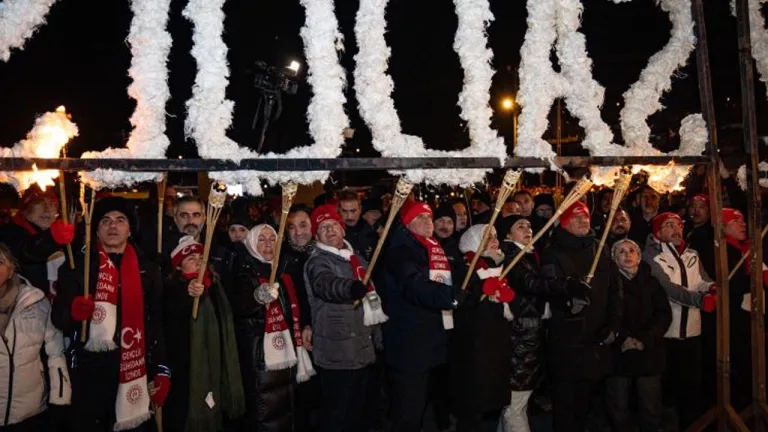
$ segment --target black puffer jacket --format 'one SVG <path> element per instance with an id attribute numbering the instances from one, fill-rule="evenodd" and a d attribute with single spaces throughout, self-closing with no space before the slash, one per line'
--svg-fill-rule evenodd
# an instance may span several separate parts
<path id="1" fill-rule="evenodd" d="M 296 368 L 267 371 L 265 367 L 263 343 L 266 315 L 266 307 L 256 301 L 253 294 L 260 284 L 268 280 L 270 275 L 271 265 L 263 263 L 248 255 L 239 255 L 240 259 L 235 268 L 234 283 L 230 301 L 233 311 L 236 336 L 246 401 L 246 413 L 242 419 L 241 430 L 273 432 L 285 432 L 293 430 L 294 397 Z M 285 318 L 291 328 L 294 319 L 291 315 L 290 301 L 287 294 L 283 277 L 286 264 L 281 262 L 277 279 L 280 284 L 279 298 Z"/>
<path id="2" fill-rule="evenodd" d="M 604 249 L 599 261 L 594 278 L 591 282 L 590 305 L 576 315 L 571 314 L 570 309 L 565 302 L 554 301 L 550 303 L 552 314 L 548 344 L 548 352 L 550 363 L 550 369 L 555 379 L 571 380 L 578 379 L 600 379 L 613 372 L 612 353 L 609 345 L 603 344 L 610 333 L 617 334 L 621 328 L 623 308 L 621 284 L 618 270 Z M 569 277 L 583 280 L 589 271 L 598 246 L 593 233 L 583 237 L 577 237 L 559 226 L 554 232 L 551 243 L 542 256 L 542 275 L 549 277 Z"/>
<path id="3" fill-rule="evenodd" d="M 468 293 L 466 301 L 455 313 L 455 326 L 450 343 L 449 360 L 453 386 L 454 403 L 457 411 L 475 414 L 500 409 L 509 405 L 511 392 L 507 378 L 510 374 L 510 363 L 511 347 L 509 341 L 509 323 L 504 316 L 503 305 L 486 300 L 481 300 L 483 283 L 476 270 L 467 289 Z M 499 267 L 490 259 L 483 257 L 486 267 Z M 516 304 L 513 300 L 512 313 L 516 315 L 514 308 Z M 481 269 L 480 260 L 476 268 Z"/>
<path id="4" fill-rule="evenodd" d="M 540 277 L 538 257 L 533 253 L 528 253 L 513 267 L 508 276 L 510 287 L 516 291 L 516 300 L 517 306 L 514 312 L 515 319 L 509 323 L 509 328 L 512 351 L 510 358 L 511 368 L 510 380 L 513 391 L 525 391 L 537 388 L 544 374 L 543 354 L 544 328 L 542 319 L 547 301 L 562 302 L 567 296 L 564 286 L 565 278 Z M 505 242 L 507 253 L 505 267 L 516 255 L 521 249 L 514 243 Z"/>
<path id="5" fill-rule="evenodd" d="M 378 234 L 374 230 L 362 217 L 355 226 L 345 226 L 345 238 L 352 246 L 358 255 L 369 262 L 378 242 Z"/>
<path id="6" fill-rule="evenodd" d="M 614 346 L 618 359 L 616 366 L 616 374 L 626 376 L 648 376 L 661 374 L 665 366 L 665 355 L 663 337 L 672 322 L 672 312 L 666 292 L 659 282 L 651 274 L 651 269 L 647 263 L 641 262 L 637 274 L 630 280 L 626 275 L 621 274 L 624 293 L 624 312 L 621 336 L 617 340 Z M 623 342 L 627 337 L 631 337 L 642 342 L 644 350 L 628 350 L 622 353 L 620 349 Z"/>

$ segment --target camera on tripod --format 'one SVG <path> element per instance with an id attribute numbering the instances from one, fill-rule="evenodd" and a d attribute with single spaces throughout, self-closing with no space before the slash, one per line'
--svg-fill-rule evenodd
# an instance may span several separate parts
<path id="1" fill-rule="evenodd" d="M 275 93 L 284 92 L 291 95 L 297 94 L 299 84 L 297 78 L 300 67 L 299 62 L 293 61 L 287 66 L 283 68 L 279 68 L 268 64 L 264 61 L 256 61 L 256 71 L 254 81 L 254 86 L 258 89 L 270 93 Z"/>

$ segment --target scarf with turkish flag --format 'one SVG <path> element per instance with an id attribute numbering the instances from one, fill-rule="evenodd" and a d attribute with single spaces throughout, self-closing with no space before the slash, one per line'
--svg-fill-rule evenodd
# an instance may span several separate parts
<path id="1" fill-rule="evenodd" d="M 118 269 L 99 242 L 99 268 L 96 288 L 94 296 L 95 306 L 90 322 L 88 341 L 85 346 L 86 350 L 94 352 L 112 351 L 116 349 L 115 336 L 117 329 L 117 305 L 120 304 L 120 369 L 116 403 L 116 421 L 113 430 L 117 431 L 135 428 L 150 418 L 149 408 L 150 400 L 147 383 L 144 320 L 144 308 L 143 291 L 137 254 L 130 244 L 126 246 Z"/>
<path id="2" fill-rule="evenodd" d="M 452 287 L 452 277 L 449 262 L 443 249 L 437 241 L 433 237 L 427 238 L 411 232 L 414 237 L 426 250 L 428 258 L 429 276 L 430 280 L 438 282 Z M 443 327 L 448 330 L 453 329 L 454 324 L 453 317 L 453 311 L 449 309 L 447 310 L 442 310 L 442 315 Z"/>

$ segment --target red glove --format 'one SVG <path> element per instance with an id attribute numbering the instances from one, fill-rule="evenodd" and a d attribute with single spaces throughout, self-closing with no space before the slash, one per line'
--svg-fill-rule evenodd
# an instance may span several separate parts
<path id="1" fill-rule="evenodd" d="M 95 304 L 92 299 L 82 296 L 78 296 L 74 298 L 71 307 L 71 315 L 75 321 L 84 321 L 90 319 L 94 312 Z"/>
<path id="2" fill-rule="evenodd" d="M 483 281 L 483 285 L 482 290 L 484 295 L 491 297 L 497 296 L 503 287 L 502 281 L 495 277 L 488 277 Z"/>
<path id="3" fill-rule="evenodd" d="M 60 245 L 65 245 L 70 243 L 73 241 L 75 234 L 75 228 L 73 224 L 64 224 L 60 219 L 56 219 L 52 224 L 50 228 L 50 232 L 55 242 Z"/>
<path id="4" fill-rule="evenodd" d="M 710 286 L 707 293 L 709 294 L 716 295 L 717 291 L 717 286 L 718 285 L 714 284 Z"/>
<path id="5" fill-rule="evenodd" d="M 710 313 L 714 311 L 716 307 L 716 296 L 711 294 L 705 294 L 703 298 L 702 306 L 702 310 L 703 310 L 708 313 Z"/>
<path id="6" fill-rule="evenodd" d="M 500 302 L 505 303 L 509 303 L 513 301 L 516 295 L 515 291 L 509 287 L 504 283 L 503 288 L 500 293 L 499 300 Z"/>
<path id="7" fill-rule="evenodd" d="M 170 389 L 171 385 L 171 381 L 169 377 L 164 375 L 156 375 L 154 379 L 154 386 L 151 393 L 151 400 L 153 404 L 157 407 L 162 407 L 167 399 Z"/>

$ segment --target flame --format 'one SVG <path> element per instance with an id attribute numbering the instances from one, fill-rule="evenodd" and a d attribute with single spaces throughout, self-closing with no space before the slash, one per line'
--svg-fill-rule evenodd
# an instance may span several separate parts
<path id="1" fill-rule="evenodd" d="M 633 173 L 643 171 L 648 174 L 648 184 L 653 188 L 660 193 L 665 193 L 679 191 L 683 189 L 682 182 L 687 175 L 691 167 L 689 166 L 678 166 L 672 161 L 665 166 L 653 166 L 649 165 L 643 166 L 634 166 Z"/>
<path id="2" fill-rule="evenodd" d="M 48 112 L 37 118 L 32 129 L 27 135 L 26 139 L 22 140 L 13 147 L 12 152 L 15 157 L 32 158 L 58 158 L 62 150 L 72 137 L 78 135 L 78 128 L 71 120 L 71 116 L 67 114 L 64 106 L 60 106 L 53 112 Z M 36 182 L 43 189 L 54 184 L 53 179 L 57 178 L 60 174 L 58 170 L 38 170 L 37 166 L 33 165 L 33 171 L 8 173 L 16 187 L 21 192 Z"/>
<path id="3" fill-rule="evenodd" d="M 616 167 L 610 166 L 604 167 L 593 166 L 591 169 L 591 179 L 595 186 L 603 186 L 607 187 L 612 188 L 619 177 L 621 171 L 621 167 Z"/>

